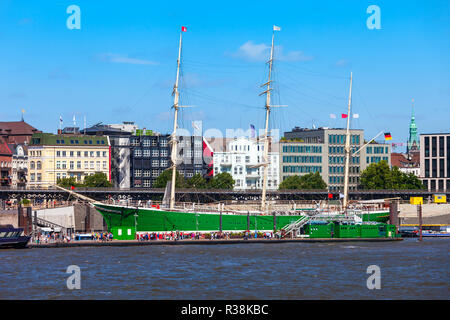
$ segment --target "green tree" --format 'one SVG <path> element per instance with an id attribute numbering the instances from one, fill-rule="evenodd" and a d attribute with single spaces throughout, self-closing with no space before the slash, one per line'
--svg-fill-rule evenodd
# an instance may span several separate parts
<path id="1" fill-rule="evenodd" d="M 172 177 L 172 169 L 166 169 L 159 175 L 153 184 L 154 189 L 155 188 L 165 188 L 167 184 L 168 181 L 171 181 Z M 185 180 L 183 176 L 179 174 L 178 169 L 176 172 L 176 182 L 175 187 L 178 188 L 184 188 L 186 185 Z"/>
<path id="2" fill-rule="evenodd" d="M 108 179 L 106 174 L 105 173 L 97 172 L 97 173 L 85 177 L 84 180 L 83 186 L 86 187 L 91 187 L 95 188 L 102 187 L 112 187 L 111 183 Z"/>
<path id="3" fill-rule="evenodd" d="M 327 184 L 323 180 L 319 172 L 309 173 L 305 175 L 301 176 L 291 176 L 285 179 L 279 186 L 279 190 L 288 189 L 307 189 L 311 190 L 316 189 L 327 189 Z"/>
<path id="4" fill-rule="evenodd" d="M 300 177 L 301 176 L 296 175 L 294 176 L 290 176 L 285 179 L 279 186 L 280 191 L 281 190 L 294 189 L 302 189 L 302 181 Z"/>
<path id="5" fill-rule="evenodd" d="M 80 186 L 81 184 L 77 182 L 75 177 L 68 177 L 66 178 L 62 178 L 58 179 L 57 184 L 59 186 L 65 188 L 69 188 L 73 186 L 76 187 Z"/>
<path id="6" fill-rule="evenodd" d="M 207 186 L 208 188 L 215 189 L 233 189 L 235 182 L 231 175 L 227 172 L 223 172 L 213 177 L 209 182 Z"/>
<path id="7" fill-rule="evenodd" d="M 378 163 L 374 163 L 361 173 L 361 187 L 364 189 L 379 189 L 394 190 L 417 189 L 423 189 L 424 187 L 419 178 L 412 173 L 407 174 L 400 171 L 398 167 L 395 166 L 390 168 L 387 162 L 383 160 Z"/>
<path id="8" fill-rule="evenodd" d="M 188 188 L 201 189 L 205 189 L 207 186 L 207 182 L 200 173 L 196 173 L 192 178 L 188 179 L 186 183 Z"/>

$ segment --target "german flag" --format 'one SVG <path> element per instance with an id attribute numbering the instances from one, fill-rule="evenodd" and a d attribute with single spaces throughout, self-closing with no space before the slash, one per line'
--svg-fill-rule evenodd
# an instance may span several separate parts
<path id="1" fill-rule="evenodd" d="M 387 132 L 384 134 L 385 140 L 392 140 L 392 137 L 390 133 L 388 132 Z"/>

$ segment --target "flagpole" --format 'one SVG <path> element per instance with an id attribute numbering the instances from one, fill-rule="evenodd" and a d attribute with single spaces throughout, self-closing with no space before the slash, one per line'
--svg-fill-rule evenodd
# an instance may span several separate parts
<path id="1" fill-rule="evenodd" d="M 351 154 L 350 145 L 350 119 L 351 107 L 352 85 L 352 73 L 351 71 L 350 83 L 350 87 L 348 105 L 347 124 L 346 135 L 345 154 L 346 152 L 345 166 L 344 187 L 344 197 L 343 208 L 345 212 L 347 210 L 348 200 L 349 178 L 349 172 L 350 152 Z"/>

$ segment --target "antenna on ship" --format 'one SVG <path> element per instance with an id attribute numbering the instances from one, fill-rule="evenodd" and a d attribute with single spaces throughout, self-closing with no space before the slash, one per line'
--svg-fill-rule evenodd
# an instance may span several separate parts
<path id="1" fill-rule="evenodd" d="M 345 160 L 345 164 L 344 187 L 344 193 L 343 208 L 345 212 L 348 204 L 348 200 L 349 178 L 349 166 L 351 149 L 350 146 L 350 126 L 351 108 L 352 86 L 352 73 L 351 71 L 350 83 L 350 87 L 348 104 L 347 123 L 346 135 L 345 154 L 346 156 Z"/>
<path id="2" fill-rule="evenodd" d="M 179 48 L 177 64 L 177 69 L 176 80 L 173 91 L 174 101 L 173 107 L 174 111 L 174 123 L 172 137 L 171 141 L 172 147 L 171 153 L 172 167 L 172 179 L 171 183 L 170 204 L 170 210 L 174 209 L 175 203 L 175 195 L 176 173 L 177 149 L 177 140 L 176 135 L 177 125 L 178 109 L 183 106 L 179 106 L 179 94 L 178 87 L 179 81 L 180 63 L 181 59 L 182 37 L 183 32 L 187 31 L 186 27 L 182 26 L 181 29 L 179 43 Z"/>
<path id="3" fill-rule="evenodd" d="M 268 129 L 269 123 L 269 119 L 271 107 L 276 107 L 271 105 L 271 92 L 272 90 L 271 85 L 272 67 L 273 63 L 274 45 L 274 37 L 275 31 L 281 31 L 280 27 L 273 25 L 273 31 L 271 47 L 270 60 L 268 61 L 269 65 L 268 81 L 260 86 L 267 86 L 267 90 L 261 93 L 260 96 L 266 93 L 266 102 L 265 106 L 266 110 L 265 126 L 264 145 L 263 167 L 264 167 L 263 186 L 262 193 L 261 208 L 262 212 L 266 210 L 266 191 L 268 170 L 269 160 L 268 154 L 269 146 L 269 133 Z"/>

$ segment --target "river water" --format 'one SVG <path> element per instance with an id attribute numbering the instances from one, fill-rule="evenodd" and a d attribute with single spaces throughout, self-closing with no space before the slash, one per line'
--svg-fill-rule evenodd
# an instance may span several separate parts
<path id="1" fill-rule="evenodd" d="M 35 248 L 29 249 L 0 251 L 0 299 L 272 299 L 449 299 L 449 239 L 424 239 L 423 243 L 414 239 L 406 239 L 399 242 L 372 242 L 253 244 L 248 243 L 227 245 L 183 245 L 128 247 Z M 381 289 L 368 290 L 367 285 L 368 274 L 366 269 L 371 265 L 379 265 L 381 276 Z M 76 265 L 80 267 L 81 290 L 68 290 L 66 283 L 71 274 L 66 273 L 68 265 Z"/>

